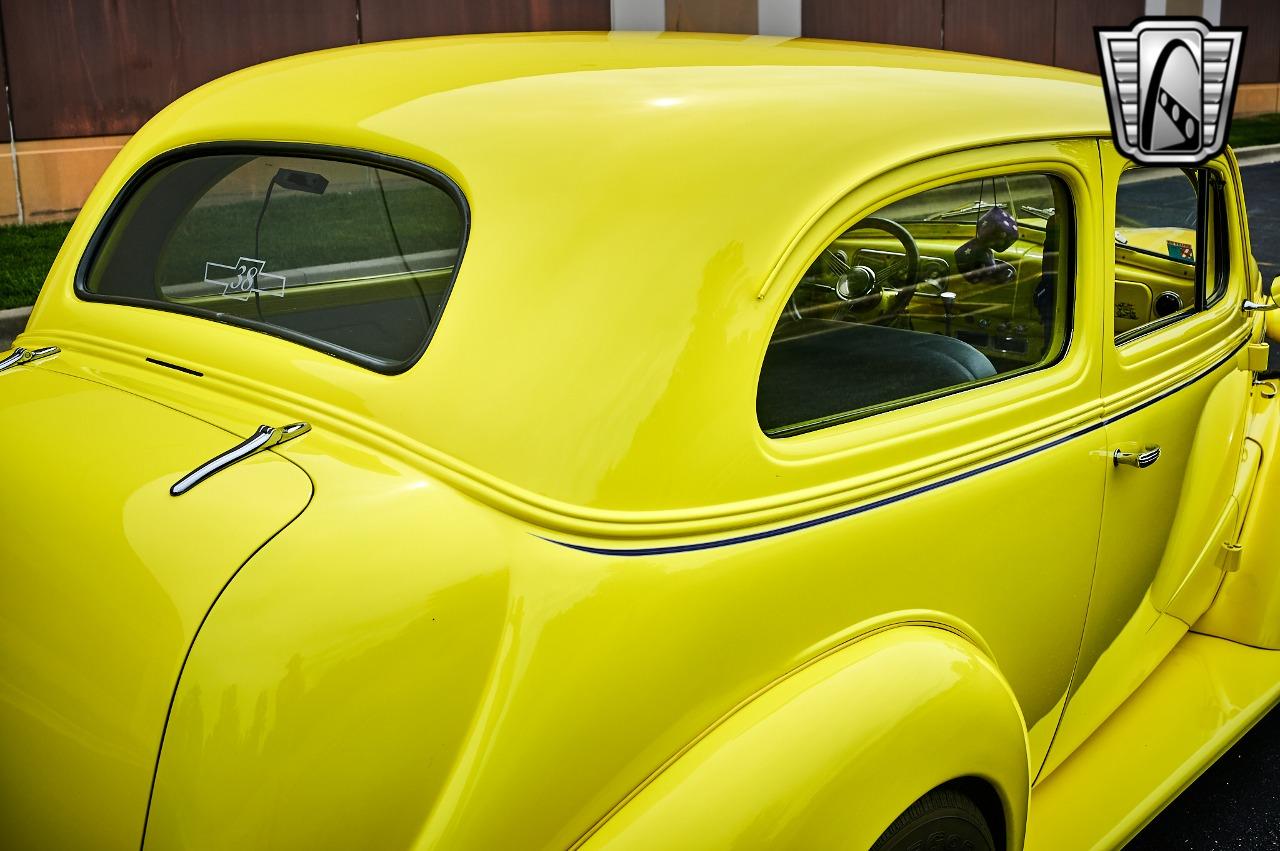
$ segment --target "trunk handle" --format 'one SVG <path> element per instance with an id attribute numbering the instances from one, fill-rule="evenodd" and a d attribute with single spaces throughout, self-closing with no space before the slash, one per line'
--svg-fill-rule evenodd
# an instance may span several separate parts
<path id="1" fill-rule="evenodd" d="M 52 356 L 59 353 L 60 349 L 54 345 L 35 349 L 17 348 L 9 355 L 0 360 L 0 373 L 9 368 Z"/>
<path id="2" fill-rule="evenodd" d="M 234 447 L 205 462 L 183 477 L 170 488 L 171 495 L 176 497 L 181 495 L 215 474 L 239 462 L 307 433 L 311 430 L 311 425 L 302 421 L 284 426 L 276 427 L 261 425 L 253 435 Z"/>

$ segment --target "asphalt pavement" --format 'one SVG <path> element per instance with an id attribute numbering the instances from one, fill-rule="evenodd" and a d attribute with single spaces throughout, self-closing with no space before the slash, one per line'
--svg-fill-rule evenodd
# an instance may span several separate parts
<path id="1" fill-rule="evenodd" d="M 1261 851 L 1280 848 L 1280 709 L 1271 712 L 1184 792 L 1127 846 L 1127 851 L 1238 851 Z M 1253 252 L 1266 282 L 1280 273 L 1280 162 L 1242 167 Z M 1276 364 L 1280 346 L 1273 346 L 1273 369 Z"/>
<path id="2" fill-rule="evenodd" d="M 1267 283 L 1273 277 L 1280 274 L 1280 162 L 1264 164 L 1243 166 L 1242 170 L 1253 252 Z"/>

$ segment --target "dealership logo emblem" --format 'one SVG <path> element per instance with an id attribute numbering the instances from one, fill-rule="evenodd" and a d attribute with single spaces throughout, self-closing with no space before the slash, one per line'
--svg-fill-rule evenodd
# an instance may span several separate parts
<path id="1" fill-rule="evenodd" d="M 1107 93 L 1107 101 L 1115 144 L 1127 156 L 1146 165 L 1197 165 L 1219 154 L 1225 146 L 1239 72 L 1239 61 L 1245 32 L 1244 28 L 1215 28 L 1198 18 L 1145 18 L 1128 28 L 1096 28 L 1099 58 Z"/>

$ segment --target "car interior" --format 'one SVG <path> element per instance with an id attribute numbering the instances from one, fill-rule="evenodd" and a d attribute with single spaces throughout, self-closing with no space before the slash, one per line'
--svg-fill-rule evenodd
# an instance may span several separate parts
<path id="1" fill-rule="evenodd" d="M 1033 368 L 1055 359 L 1066 341 L 1071 258 L 1072 209 L 1069 191 L 1060 179 L 1041 173 L 966 181 L 932 189 L 890 205 L 854 224 L 822 251 L 795 288 L 774 331 L 763 364 L 757 398 L 757 417 L 766 434 L 781 437 L 829 425 Z"/>

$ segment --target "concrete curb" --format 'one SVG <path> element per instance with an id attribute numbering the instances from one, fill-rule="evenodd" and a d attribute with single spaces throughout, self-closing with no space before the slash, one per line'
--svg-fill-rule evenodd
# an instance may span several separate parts
<path id="1" fill-rule="evenodd" d="M 1252 146 L 1236 149 L 1234 151 L 1238 162 L 1241 167 L 1266 164 L 1280 161 L 1280 144 Z"/>
<path id="2" fill-rule="evenodd" d="M 33 307 L 21 307 L 12 309 L 0 311 L 0 340 L 11 340 L 23 332 Z"/>

